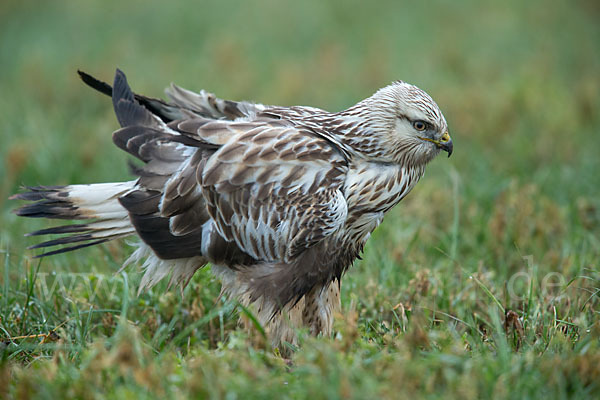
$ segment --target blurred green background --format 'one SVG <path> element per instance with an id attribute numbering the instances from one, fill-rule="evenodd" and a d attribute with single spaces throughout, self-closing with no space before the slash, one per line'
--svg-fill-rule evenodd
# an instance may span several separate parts
<path id="1" fill-rule="evenodd" d="M 394 320 L 396 305 L 437 309 L 491 330 L 490 294 L 524 318 L 539 315 L 524 331 L 532 355 L 548 347 L 551 335 L 538 343 L 539 332 L 564 320 L 593 335 L 598 335 L 598 262 L 600 255 L 600 5 L 596 0 L 487 2 L 475 0 L 393 1 L 178 1 L 2 1 L 0 10 L 0 244 L 7 253 L 3 286 L 14 285 L 14 303 L 19 305 L 19 280 L 33 253 L 24 249 L 35 241 L 22 235 L 47 223 L 17 219 L 10 211 L 17 204 L 6 199 L 22 185 L 83 183 L 128 180 L 127 156 L 112 144 L 110 133 L 118 127 L 109 99 L 80 83 L 75 70 L 81 69 L 110 82 L 116 67 L 124 70 L 135 92 L 159 98 L 170 81 L 192 90 L 206 89 L 225 99 L 242 99 L 277 105 L 311 105 L 334 111 L 350 106 L 394 80 L 401 79 L 427 90 L 445 113 L 455 145 L 453 157 L 434 160 L 414 192 L 389 214 L 366 247 L 364 259 L 348 273 L 342 300 L 345 313 L 357 312 L 361 340 L 380 343 L 378 327 Z M 94 271 L 111 274 L 131 250 L 118 243 L 43 260 L 41 271 Z M 523 270 L 535 275 L 538 284 L 553 271 L 567 282 L 562 297 L 551 296 L 540 287 L 534 294 L 526 284 L 513 289 L 529 294 L 527 304 L 507 292 L 507 281 Z M 195 278 L 196 287 L 208 308 L 218 292 L 218 285 L 207 276 Z M 141 322 L 148 318 L 144 308 L 159 301 L 156 292 L 135 312 Z M 490 340 L 483 328 L 455 343 Z M 430 339 L 448 332 L 433 323 L 425 330 Z M 69 309 L 56 306 L 55 325 Z M 468 278 L 473 274 L 492 293 L 488 293 Z M 200 339 L 211 334 L 201 329 L 192 336 Z M 5 326 L 11 335 L 25 332 Z M 582 275 L 584 283 L 568 286 Z M 491 389 L 498 375 L 489 374 Z M 522 257 L 530 256 L 534 263 L 528 266 Z M 152 327 L 144 340 L 152 342 Z M 554 307 L 551 325 L 547 313 Z M 166 320 L 159 306 L 154 310 Z M 178 321 L 185 326 L 188 316 Z"/>

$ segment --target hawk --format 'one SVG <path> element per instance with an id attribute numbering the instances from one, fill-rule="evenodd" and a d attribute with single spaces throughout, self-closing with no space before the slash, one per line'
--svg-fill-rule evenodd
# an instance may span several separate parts
<path id="1" fill-rule="evenodd" d="M 126 263 L 143 262 L 144 273 L 139 289 L 148 288 L 170 274 L 170 284 L 185 285 L 196 271 L 210 262 L 212 272 L 222 281 L 222 291 L 253 311 L 274 345 L 296 342 L 296 328 L 304 326 L 313 334 L 332 334 L 333 314 L 340 306 L 341 278 L 361 252 L 372 231 L 382 222 L 384 215 L 412 190 L 424 173 L 426 165 L 442 150 L 451 155 L 453 146 L 442 111 L 427 93 L 408 83 L 396 81 L 344 111 L 331 113 L 318 108 L 301 106 L 285 107 L 223 100 L 205 91 L 194 93 L 172 84 L 166 91 L 169 102 L 132 93 L 124 74 L 117 68 L 113 87 L 79 70 L 83 82 L 111 97 L 120 129 L 113 133 L 113 143 L 142 162 L 131 167 L 138 179 L 125 182 L 31 187 L 11 198 L 31 202 L 14 211 L 18 216 L 77 220 L 81 222 L 34 231 L 28 235 L 63 235 L 30 247 L 46 249 L 39 257 L 70 251 L 129 236 L 138 236 L 141 242 Z"/>

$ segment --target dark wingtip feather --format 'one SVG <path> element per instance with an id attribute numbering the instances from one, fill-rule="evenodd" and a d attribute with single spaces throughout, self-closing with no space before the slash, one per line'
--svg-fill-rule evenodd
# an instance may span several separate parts
<path id="1" fill-rule="evenodd" d="M 89 224 L 73 224 L 71 225 L 65 225 L 48 228 L 35 231 L 25 234 L 26 237 L 43 235 L 52 234 L 57 234 L 76 233 L 85 232 L 90 230 Z"/>
<path id="2" fill-rule="evenodd" d="M 58 254 L 72 251 L 91 246 L 103 243 L 108 241 L 110 239 L 100 239 L 95 241 L 82 244 L 74 246 L 65 247 L 38 255 L 34 256 L 34 258 L 42 258 L 44 257 Z"/>
<path id="3" fill-rule="evenodd" d="M 130 88 L 125 74 L 117 67 L 115 74 L 113 85 L 113 101 L 116 105 L 116 102 L 120 100 L 134 101 L 134 95 Z"/>
<path id="4" fill-rule="evenodd" d="M 113 91 L 111 86 L 105 82 L 102 81 L 78 69 L 77 72 L 84 83 L 96 90 L 108 96 L 112 96 Z"/>
<path id="5" fill-rule="evenodd" d="M 155 123 L 151 113 L 145 108 L 139 104 L 127 81 L 125 74 L 117 67 L 115 75 L 113 87 L 112 98 L 113 105 L 117 119 L 122 127 L 135 126 L 133 125 L 151 126 Z"/>
<path id="6" fill-rule="evenodd" d="M 60 245 L 75 243 L 84 241 L 88 241 L 93 239 L 92 235 L 88 233 L 80 234 L 50 240 L 34 245 L 28 247 L 29 250 Z"/>
<path id="7" fill-rule="evenodd" d="M 138 95 L 132 92 L 131 95 L 134 97 L 128 97 L 128 100 L 132 101 L 134 99 L 151 112 L 159 117 L 165 122 L 171 122 L 173 119 L 182 118 L 181 112 L 177 108 L 172 106 L 161 100 Z M 113 97 L 113 87 L 107 83 L 98 79 L 83 71 L 78 69 L 77 72 L 82 81 L 87 85 L 96 90 L 110 97 Z M 126 75 L 121 70 L 117 68 L 116 73 L 118 77 L 120 85 L 127 85 Z"/>

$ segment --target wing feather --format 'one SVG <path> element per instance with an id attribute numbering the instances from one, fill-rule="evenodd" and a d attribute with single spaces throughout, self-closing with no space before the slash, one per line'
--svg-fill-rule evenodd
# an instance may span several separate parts
<path id="1" fill-rule="evenodd" d="M 284 125 L 270 125 L 264 122 L 258 122 L 254 124 L 244 123 L 244 131 L 228 141 L 208 159 L 199 178 L 209 214 L 215 222 L 217 231 L 227 240 L 235 242 L 240 249 L 256 259 L 270 262 L 277 261 L 288 262 L 302 252 L 336 231 L 344 223 L 347 213 L 346 201 L 340 190 L 344 182 L 348 167 L 343 155 L 327 141 L 308 131 Z M 235 130 L 242 129 L 232 122 L 233 127 L 223 127 L 223 129 Z M 201 126 L 198 130 L 199 137 L 204 134 Z"/>

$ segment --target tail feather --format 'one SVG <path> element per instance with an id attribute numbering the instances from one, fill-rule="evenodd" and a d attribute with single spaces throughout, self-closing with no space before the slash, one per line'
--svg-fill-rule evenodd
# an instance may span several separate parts
<path id="1" fill-rule="evenodd" d="M 118 199 L 134 187 L 135 181 L 128 182 L 85 185 L 28 187 L 28 192 L 16 194 L 10 198 L 34 202 L 14 211 L 17 215 L 27 217 L 78 220 L 90 220 L 86 223 L 56 226 L 31 232 L 26 236 L 35 236 L 52 234 L 67 235 L 56 239 L 48 240 L 30 247 L 30 249 L 49 248 L 57 246 L 70 245 L 61 248 L 52 250 L 36 257 L 41 257 L 74 250 L 134 234 L 135 230 L 129 219 L 127 210 L 120 204 Z"/>

